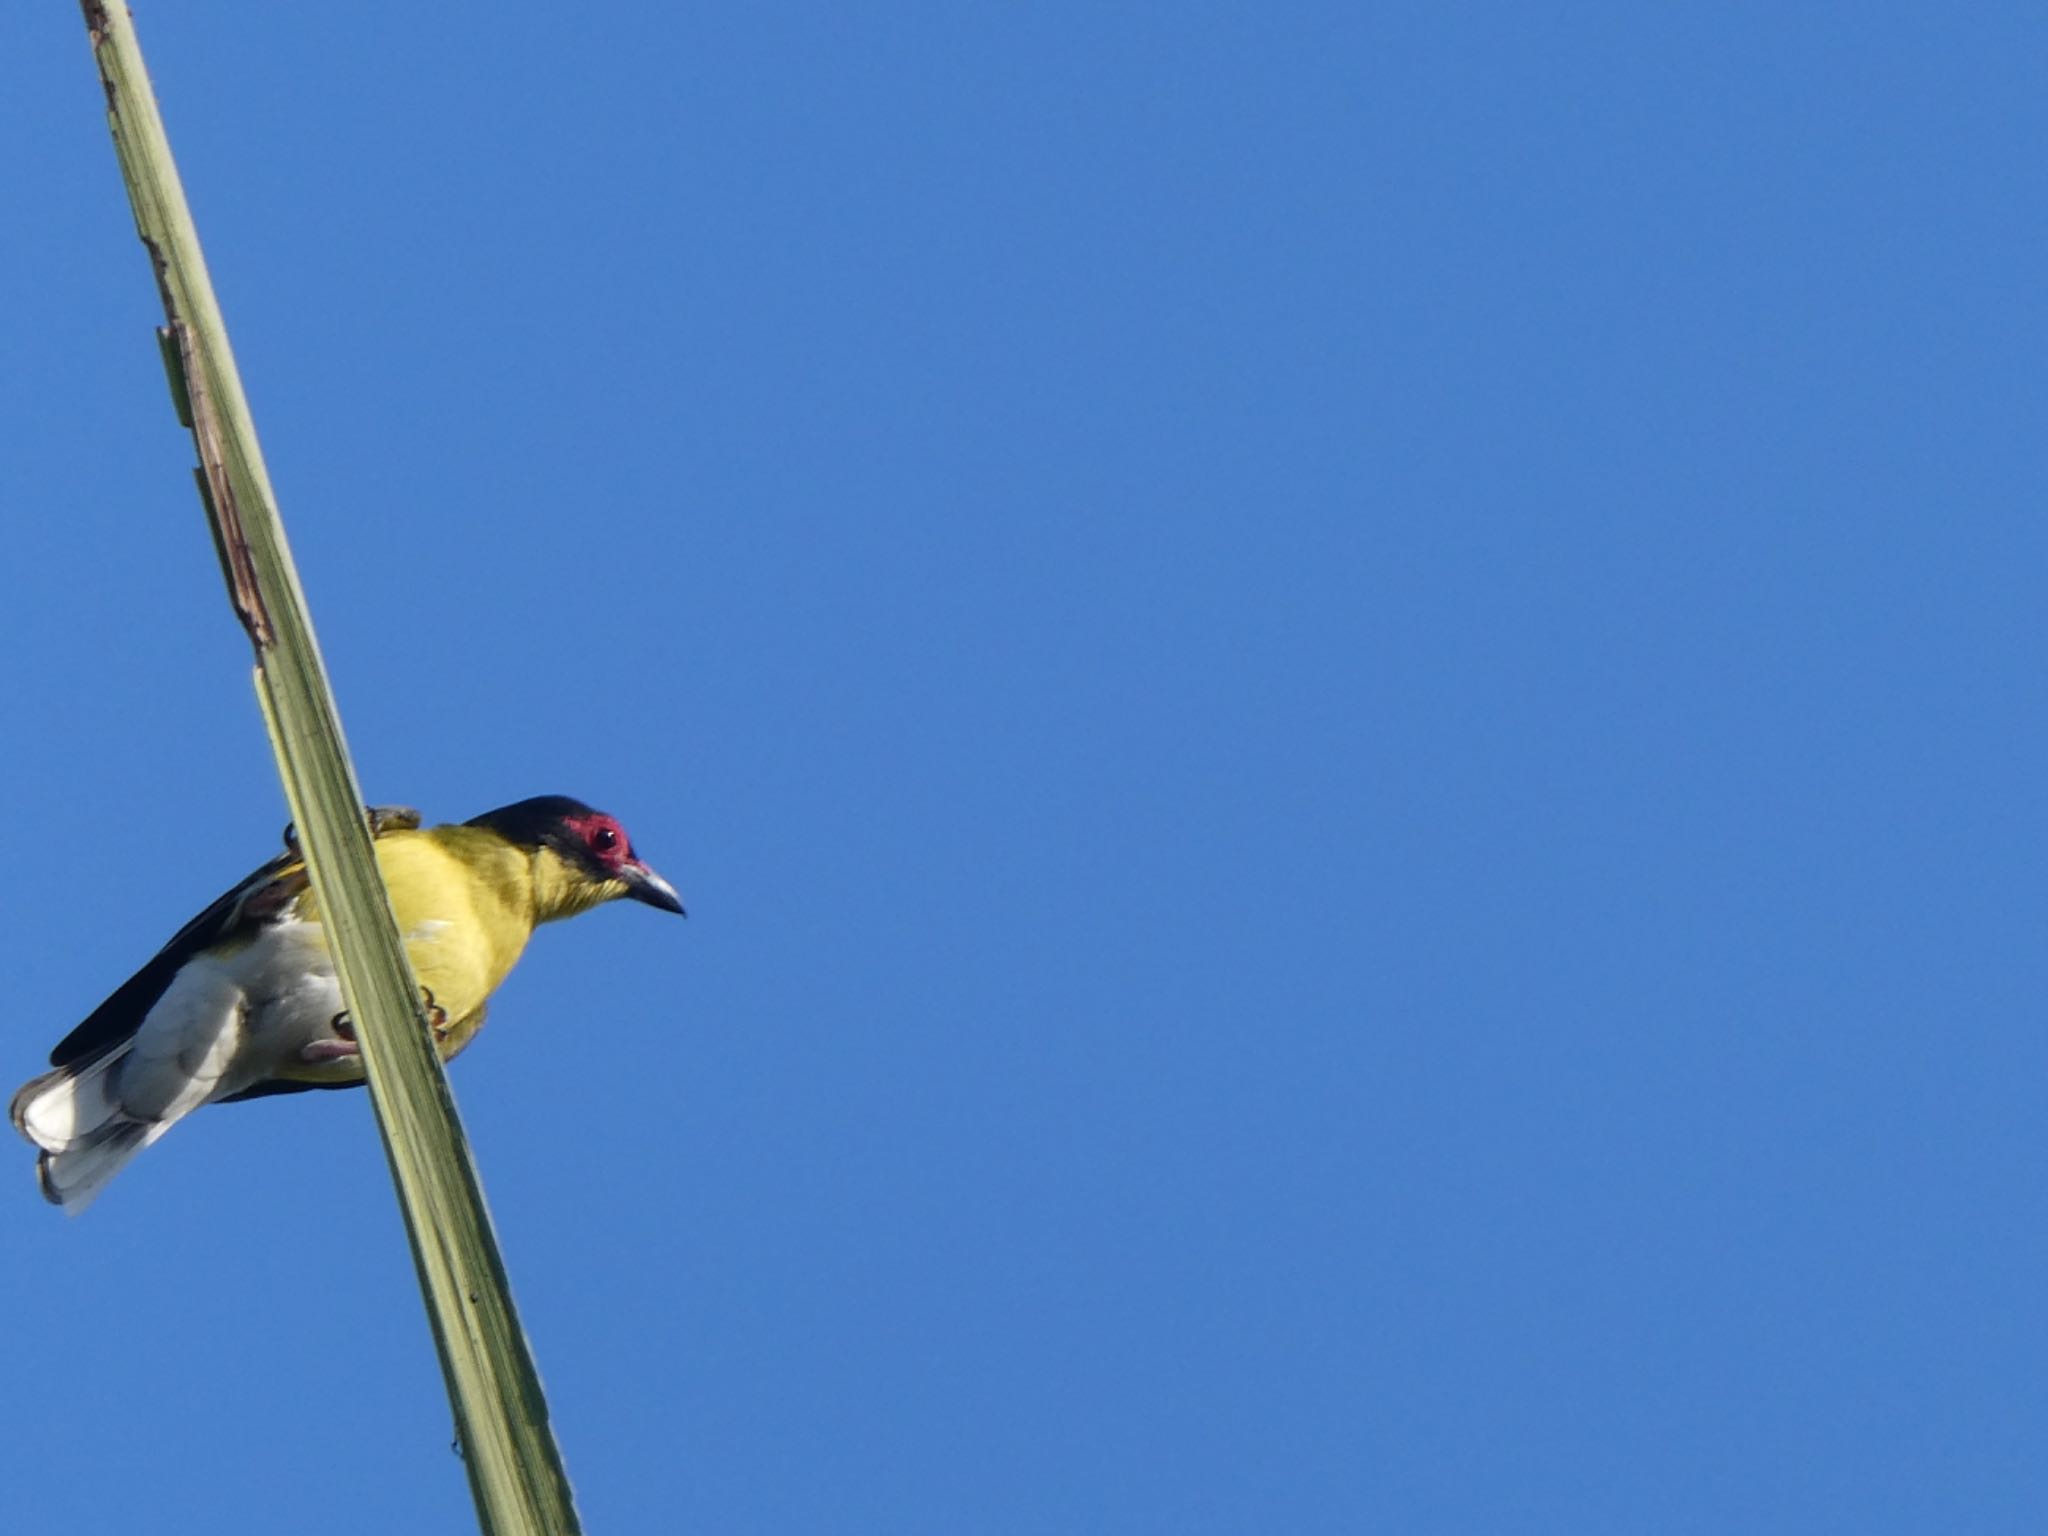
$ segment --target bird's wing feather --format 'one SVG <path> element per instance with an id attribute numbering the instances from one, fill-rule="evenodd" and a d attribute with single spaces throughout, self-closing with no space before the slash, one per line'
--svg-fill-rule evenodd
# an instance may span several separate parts
<path id="1" fill-rule="evenodd" d="M 301 858 L 293 851 L 278 856 L 210 905 L 188 923 L 149 961 L 58 1043 L 49 1057 L 54 1068 L 87 1060 L 131 1038 L 182 967 L 197 953 L 276 917 L 309 883 Z"/>

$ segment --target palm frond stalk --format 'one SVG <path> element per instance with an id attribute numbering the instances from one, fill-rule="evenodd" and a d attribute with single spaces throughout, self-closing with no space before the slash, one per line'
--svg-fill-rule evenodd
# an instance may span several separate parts
<path id="1" fill-rule="evenodd" d="M 234 608 L 254 647 L 256 688 L 359 1040 L 371 1094 L 432 1324 L 482 1529 L 491 1536 L 566 1535 L 580 1529 L 537 1372 L 516 1312 L 478 1179 L 372 852 L 361 796 L 217 303 L 126 7 L 85 0 L 82 8 L 101 75 L 119 164 L 162 297 L 167 322 L 159 334 L 179 416 L 198 445 L 198 482 Z"/>

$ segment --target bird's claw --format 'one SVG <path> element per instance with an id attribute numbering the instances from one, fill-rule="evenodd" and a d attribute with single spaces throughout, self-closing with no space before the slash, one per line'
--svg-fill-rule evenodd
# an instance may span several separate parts
<path id="1" fill-rule="evenodd" d="M 355 1028 L 349 1012 L 345 1010 L 331 1017 L 330 1028 L 334 1038 L 310 1042 L 300 1053 L 308 1061 L 325 1061 L 358 1054 L 360 1049 Z M 436 1003 L 434 994 L 430 988 L 422 987 L 423 1014 L 437 1042 L 445 1042 L 450 1031 L 447 1011 Z"/>
<path id="2" fill-rule="evenodd" d="M 446 1010 L 436 1004 L 432 990 L 422 986 L 424 1013 L 430 1028 L 437 1042 L 445 1041 L 449 1032 L 449 1022 Z"/>
<path id="3" fill-rule="evenodd" d="M 302 1061 L 312 1064 L 321 1064 L 358 1056 L 360 1048 L 346 1012 L 335 1016 L 330 1022 L 336 1038 L 312 1040 L 302 1047 L 299 1054 Z"/>
<path id="4" fill-rule="evenodd" d="M 365 817 L 373 840 L 389 831 L 418 829 L 424 818 L 416 808 L 396 805 L 364 806 Z M 287 851 L 296 854 L 300 851 L 296 822 L 285 825 L 283 840 Z"/>

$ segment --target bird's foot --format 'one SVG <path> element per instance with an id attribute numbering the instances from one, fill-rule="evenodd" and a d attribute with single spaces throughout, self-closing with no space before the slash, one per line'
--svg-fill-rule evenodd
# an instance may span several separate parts
<path id="1" fill-rule="evenodd" d="M 360 1048 L 349 1012 L 343 1011 L 333 1016 L 329 1024 L 335 1038 L 313 1040 L 301 1048 L 300 1058 L 309 1063 L 323 1063 L 358 1056 Z"/>
<path id="2" fill-rule="evenodd" d="M 326 1062 L 359 1055 L 360 1049 L 352 1019 L 346 1010 L 333 1016 L 329 1024 L 335 1038 L 314 1040 L 300 1049 L 301 1060 L 311 1063 Z M 449 1032 L 448 1012 L 436 1003 L 432 990 L 422 986 L 423 1008 L 428 1024 L 437 1042 L 445 1041 Z"/>
<path id="3" fill-rule="evenodd" d="M 383 836 L 388 831 L 417 829 L 424 820 L 418 810 L 409 806 L 389 806 L 365 806 L 364 811 L 372 839 Z M 288 852 L 296 854 L 300 851 L 296 823 L 287 823 L 283 833 L 283 841 Z"/>

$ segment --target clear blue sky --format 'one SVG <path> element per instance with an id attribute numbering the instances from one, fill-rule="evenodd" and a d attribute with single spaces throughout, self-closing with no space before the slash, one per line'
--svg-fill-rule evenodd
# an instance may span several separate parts
<path id="1" fill-rule="evenodd" d="M 368 791 L 449 820 L 543 791 L 611 808 L 691 901 L 691 922 L 617 908 L 542 934 L 454 1076 L 592 1531 L 991 1533 L 2029 1532 L 2048 1527 L 2044 610 L 2043 14 L 2037 6 L 1237 5 L 439 7 L 374 0 L 340 8 L 146 4 L 139 15 Z M 8 1084 L 199 905 L 273 850 L 284 813 L 154 350 L 155 297 L 122 202 L 75 6 L 0 11 L 0 137 L 9 145 L 0 650 L 9 660 Z M 462 1530 L 468 1495 L 366 1101 L 338 1094 L 208 1111 L 175 1130 L 77 1222 L 39 1203 L 24 1146 L 0 1186 L 0 1307 L 11 1319 L 0 1440 L 9 1529 L 295 1534 Z"/>

